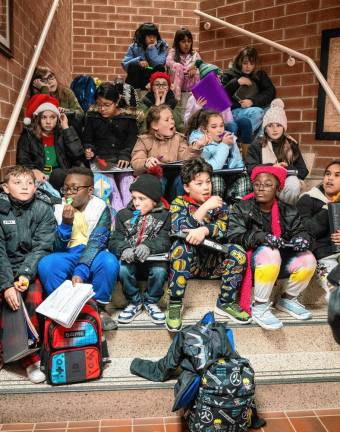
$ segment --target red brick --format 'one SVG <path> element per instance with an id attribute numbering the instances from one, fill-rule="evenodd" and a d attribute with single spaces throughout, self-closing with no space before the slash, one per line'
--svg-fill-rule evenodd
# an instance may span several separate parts
<path id="1" fill-rule="evenodd" d="M 297 74 L 303 72 L 304 66 L 302 62 L 298 62 L 292 67 L 288 66 L 287 63 L 282 63 L 277 65 L 273 65 L 271 73 L 277 75 L 282 75 Z"/>
<path id="2" fill-rule="evenodd" d="M 267 9 L 271 8 L 274 4 L 274 0 L 249 0 L 245 2 L 245 9 L 246 11 L 260 9 Z"/>
<path id="3" fill-rule="evenodd" d="M 254 14 L 254 21 L 260 21 L 265 20 L 269 18 L 273 18 L 280 17 L 284 15 L 284 7 L 282 6 L 278 6 L 276 7 L 268 8 L 264 9 L 256 10 Z"/>
<path id="4" fill-rule="evenodd" d="M 319 0 L 306 0 L 302 1 L 297 1 L 291 4 L 286 5 L 286 15 L 294 15 L 302 12 L 305 13 L 309 11 L 318 10 L 319 6 Z"/>
<path id="5" fill-rule="evenodd" d="M 285 105 L 286 109 L 302 109 L 306 108 L 308 109 L 312 108 L 311 99 L 309 98 L 289 98 L 285 100 Z"/>
<path id="6" fill-rule="evenodd" d="M 295 121 L 300 121 L 301 119 L 301 111 L 299 110 L 286 110 L 286 113 L 289 124 L 290 125 L 290 122 Z M 285 94 L 280 94 L 282 93 L 278 92 L 277 96 L 282 97 L 284 101 L 285 99 Z M 290 126 L 289 125 L 289 128 L 290 130 Z"/>
<path id="7" fill-rule="evenodd" d="M 264 32 L 265 31 L 274 29 L 274 20 L 272 19 L 267 19 L 269 20 L 253 22 L 244 26 L 245 29 L 254 33 Z"/>
<path id="8" fill-rule="evenodd" d="M 324 9 L 329 7 L 333 7 L 334 5 L 334 7 L 339 5 L 339 1 L 337 0 L 321 0 L 321 2 L 320 9 Z"/>
<path id="9" fill-rule="evenodd" d="M 313 78 L 314 80 L 313 74 L 309 73 L 303 73 L 305 74 L 292 75 L 282 76 L 282 84 L 283 86 L 287 85 L 296 85 L 309 84 L 313 83 Z"/>
<path id="10" fill-rule="evenodd" d="M 222 17 L 226 17 L 229 18 L 231 14 L 232 15 L 238 14 L 245 11 L 243 2 L 237 2 L 239 3 L 224 6 L 222 7 L 217 8 L 217 16 L 222 19 Z"/>
<path id="11" fill-rule="evenodd" d="M 280 28 L 293 27 L 301 25 L 306 24 L 307 16 L 307 14 L 297 14 L 293 16 L 287 16 L 275 19 L 275 28 Z"/>
<path id="12" fill-rule="evenodd" d="M 313 35 L 317 33 L 317 28 L 316 24 L 307 24 L 309 25 L 297 26 L 290 28 L 284 29 L 284 35 L 286 39 L 294 38 L 302 36 L 311 35 Z"/>
<path id="13" fill-rule="evenodd" d="M 315 122 L 316 120 L 316 110 L 305 110 L 303 111 L 302 112 L 302 118 L 303 120 Z"/>
<path id="14" fill-rule="evenodd" d="M 321 10 L 316 10 L 318 11 L 308 13 L 308 22 L 312 23 L 317 22 L 325 21 L 333 19 L 337 17 L 340 17 L 340 7 L 335 7 L 333 8 Z"/>
<path id="15" fill-rule="evenodd" d="M 190 1 L 176 1 L 176 7 L 177 9 L 188 10 L 192 10 L 199 9 L 199 3 L 198 1 L 194 2 Z"/>
<path id="16" fill-rule="evenodd" d="M 308 85 L 304 85 L 303 88 L 303 96 L 317 96 L 318 92 L 319 85 L 317 84 L 312 84 Z"/>
<path id="17" fill-rule="evenodd" d="M 289 123 L 289 133 L 294 133 L 292 134 L 304 132 L 303 133 L 312 131 L 312 123 L 310 122 L 294 121 Z"/>

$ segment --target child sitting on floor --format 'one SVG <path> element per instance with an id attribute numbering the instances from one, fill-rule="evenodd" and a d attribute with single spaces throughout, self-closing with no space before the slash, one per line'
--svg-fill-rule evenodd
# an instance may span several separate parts
<path id="1" fill-rule="evenodd" d="M 185 191 L 185 195 L 177 197 L 172 203 L 170 208 L 171 218 L 171 229 L 172 233 L 186 232 L 186 239 L 176 239 L 171 247 L 169 289 L 170 299 L 166 316 L 166 325 L 169 331 L 178 332 L 182 326 L 182 304 L 187 282 L 192 277 L 215 278 L 222 277 L 221 292 L 217 301 L 216 313 L 228 317 L 232 320 L 241 324 L 249 323 L 250 315 L 240 309 L 236 300 L 237 293 L 241 285 L 242 277 L 246 264 L 245 252 L 241 247 L 235 244 L 228 245 L 228 254 L 211 251 L 200 245 L 206 237 L 222 244 L 226 243 L 226 236 L 228 220 L 228 208 L 219 196 L 212 196 L 212 185 L 211 181 L 212 167 L 201 157 L 184 162 L 181 173 Z"/>
<path id="2" fill-rule="evenodd" d="M 310 319 L 311 314 L 297 299 L 300 293 L 307 288 L 316 268 L 316 261 L 313 255 L 309 250 L 311 238 L 302 224 L 297 209 L 278 200 L 277 195 L 284 187 L 287 172 L 283 167 L 265 166 L 258 166 L 253 169 L 251 176 L 254 192 L 235 205 L 230 214 L 228 233 L 228 240 L 241 245 L 247 251 L 247 271 L 242 285 L 240 306 L 246 310 L 250 311 L 252 285 L 254 288 L 254 304 L 252 308 L 252 318 L 259 325 L 265 329 L 274 330 L 282 327 L 282 323 L 271 311 L 271 305 L 269 299 L 275 283 L 279 276 L 289 278 L 285 283 L 284 292 L 275 305 L 276 308 L 287 313 L 300 320 Z M 292 248 L 286 247 L 286 243 L 292 243 Z"/>
<path id="3" fill-rule="evenodd" d="M 115 285 L 119 270 L 119 264 L 117 258 L 106 250 L 109 239 L 111 227 L 111 217 L 109 209 L 103 201 L 93 195 L 93 186 L 94 180 L 92 171 L 86 168 L 79 168 L 70 169 L 64 181 L 64 185 L 61 191 L 65 197 L 62 203 L 55 206 L 55 216 L 58 224 L 54 249 L 55 253 L 46 256 L 39 262 L 39 274 L 45 291 L 49 295 L 67 279 L 72 279 L 73 284 L 87 282 L 92 282 L 96 300 L 99 308 L 102 322 L 103 330 L 111 330 L 116 329 L 117 325 L 106 312 L 104 308 L 111 300 L 112 291 Z"/>
<path id="4" fill-rule="evenodd" d="M 132 195 L 132 200 L 128 207 L 117 213 L 115 229 L 111 236 L 109 250 L 121 259 L 120 275 L 123 291 L 129 303 L 117 318 L 119 323 L 128 323 L 135 319 L 142 311 L 143 305 L 154 324 L 164 324 L 164 314 L 157 305 L 163 294 L 163 287 L 168 275 L 168 267 L 167 262 L 155 261 L 145 262 L 150 254 L 157 254 L 168 253 L 170 246 L 170 240 L 169 236 L 170 224 L 169 212 L 161 200 L 161 183 L 153 174 L 142 174 L 130 187 Z M 143 296 L 140 292 L 136 282 L 141 278 L 147 278 L 147 288 Z"/>
<path id="5" fill-rule="evenodd" d="M 10 309 L 14 311 L 18 310 L 20 306 L 18 296 L 20 292 L 33 324 L 39 333 L 39 323 L 35 310 L 42 300 L 42 296 L 34 282 L 36 277 L 38 262 L 42 257 L 52 252 L 55 232 L 55 222 L 52 206 L 44 193 L 36 192 L 35 178 L 32 170 L 21 166 L 15 166 L 10 169 L 5 177 L 2 186 L 4 192 L 0 194 L 0 259 L 1 263 L 0 282 L 0 296 L 3 302 L 6 302 Z M 37 352 L 24 358 L 21 362 L 26 369 L 28 379 L 34 383 L 42 382 L 47 378 L 40 370 L 40 357 Z"/>

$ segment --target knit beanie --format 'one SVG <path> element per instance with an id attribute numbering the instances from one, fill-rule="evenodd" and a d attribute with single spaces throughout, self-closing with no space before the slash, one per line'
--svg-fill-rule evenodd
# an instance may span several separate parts
<path id="1" fill-rule="evenodd" d="M 59 118 L 60 114 L 58 109 L 59 105 L 59 101 L 55 98 L 49 95 L 45 94 L 36 94 L 30 98 L 27 104 L 26 109 L 25 117 L 23 121 L 26 126 L 30 125 L 33 117 L 38 115 L 38 114 L 48 110 L 54 112 Z"/>
<path id="2" fill-rule="evenodd" d="M 205 63 L 202 60 L 198 59 L 200 60 L 196 60 L 195 65 L 198 68 L 200 76 L 200 79 L 204 78 L 208 73 L 213 72 L 217 75 L 218 75 L 222 72 L 221 71 L 217 66 L 213 64 Z"/>
<path id="3" fill-rule="evenodd" d="M 162 78 L 166 80 L 167 80 L 170 89 L 171 85 L 171 80 L 170 75 L 164 72 L 154 72 L 150 77 L 150 88 L 152 89 L 154 81 L 158 78 Z"/>
<path id="4" fill-rule="evenodd" d="M 287 176 L 287 171 L 285 168 L 277 166 L 278 167 L 267 165 L 259 165 L 261 166 L 257 166 L 252 170 L 251 177 L 251 181 L 254 182 L 256 178 L 259 174 L 266 173 L 270 174 L 274 176 L 275 176 L 279 183 L 279 190 L 283 189 L 285 185 L 285 181 Z"/>
<path id="5" fill-rule="evenodd" d="M 263 129 L 265 129 L 267 125 L 271 124 L 272 123 L 277 123 L 283 126 L 285 132 L 287 129 L 287 119 L 286 114 L 284 110 L 284 103 L 281 98 L 276 98 L 271 102 L 271 106 L 270 107 L 266 112 L 263 118 Z"/>
<path id="6" fill-rule="evenodd" d="M 157 203 L 161 200 L 162 192 L 161 183 L 159 179 L 155 175 L 151 174 L 142 174 L 131 184 L 130 188 L 130 192 L 135 191 L 139 192 L 145 195 Z"/>

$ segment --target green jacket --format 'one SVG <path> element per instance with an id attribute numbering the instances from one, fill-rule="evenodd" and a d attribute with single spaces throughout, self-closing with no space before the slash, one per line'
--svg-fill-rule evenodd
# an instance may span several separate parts
<path id="1" fill-rule="evenodd" d="M 12 286 L 14 282 L 20 275 L 25 276 L 32 282 L 36 277 L 38 261 L 53 250 L 56 223 L 51 202 L 48 196 L 42 192 L 37 191 L 35 197 L 30 201 L 22 204 L 16 203 L 9 199 L 8 195 L 4 193 L 0 193 L 0 261 L 1 265 L 0 278 L 0 292 Z"/>

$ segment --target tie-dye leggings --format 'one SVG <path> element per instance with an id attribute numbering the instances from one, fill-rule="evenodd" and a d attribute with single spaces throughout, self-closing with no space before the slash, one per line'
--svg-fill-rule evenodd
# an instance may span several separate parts
<path id="1" fill-rule="evenodd" d="M 194 277 L 198 278 L 215 279 L 222 278 L 220 299 L 226 303 L 234 302 L 241 284 L 246 264 L 246 257 L 243 248 L 234 244 L 230 245 L 228 255 L 218 253 L 201 246 L 197 247 L 189 244 L 181 240 L 176 240 L 172 245 L 170 259 L 169 293 L 171 300 L 181 300 L 184 296 L 185 290 L 189 279 Z"/>
<path id="2" fill-rule="evenodd" d="M 278 277 L 289 277 L 285 281 L 284 292 L 290 296 L 297 297 L 302 291 L 306 289 L 314 273 L 316 266 L 316 260 L 313 254 L 309 251 L 302 252 L 284 251 L 280 253 L 278 249 L 272 249 L 266 246 L 261 246 L 254 251 L 252 258 L 252 265 L 254 276 L 254 297 L 256 301 L 263 302 L 268 302 L 271 293 L 274 285 Z"/>

